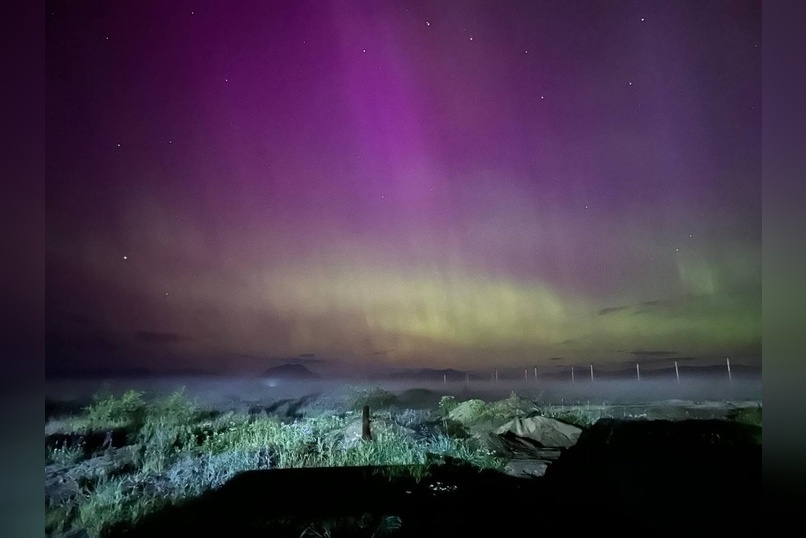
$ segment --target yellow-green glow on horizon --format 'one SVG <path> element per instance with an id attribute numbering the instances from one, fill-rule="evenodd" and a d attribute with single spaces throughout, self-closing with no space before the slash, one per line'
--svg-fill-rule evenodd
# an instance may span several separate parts
<path id="1" fill-rule="evenodd" d="M 688 295 L 676 300 L 642 307 L 628 305 L 622 310 L 605 315 L 597 314 L 603 306 L 598 300 L 563 293 L 544 282 L 526 282 L 455 268 L 416 268 L 404 270 L 396 266 L 379 263 L 358 263 L 354 260 L 349 264 L 336 262 L 305 267 L 288 267 L 265 275 L 263 296 L 269 309 L 285 320 L 319 320 L 341 328 L 347 343 L 354 334 L 353 349 L 362 352 L 393 347 L 401 359 L 433 355 L 438 350 L 451 349 L 457 357 L 483 349 L 495 355 L 528 352 L 530 356 L 606 356 L 622 349 L 672 349 L 684 354 L 718 353 L 726 348 L 752 348 L 760 344 L 760 320 L 754 305 L 713 295 Z M 316 330 L 309 330 L 297 343 L 301 348 L 318 345 Z"/>
<path id="2" fill-rule="evenodd" d="M 173 262 L 176 250 L 158 247 L 148 260 L 133 256 L 112 271 L 100 263 L 94 277 L 99 285 L 123 281 L 117 295 L 99 296 L 98 312 L 119 335 L 131 334 L 133 327 L 159 327 L 187 338 L 172 344 L 177 351 L 209 355 L 294 356 L 302 352 L 357 361 L 465 367 L 537 363 L 559 356 L 571 360 L 625 360 L 624 350 L 670 350 L 681 356 L 699 357 L 740 350 L 761 354 L 760 292 L 743 272 L 751 255 L 705 261 L 692 255 L 678 258 L 679 282 L 662 281 L 666 294 L 625 296 L 621 291 L 601 297 L 565 282 L 563 287 L 544 279 L 517 277 L 505 269 L 491 270 L 472 263 L 459 248 L 439 250 L 425 241 L 397 249 L 388 244 L 363 245 L 340 238 L 331 246 L 282 258 L 269 242 L 246 263 L 236 257 L 237 243 L 220 252 L 207 269 L 191 273 Z M 103 244 L 81 253 L 87 266 L 102 258 Z M 124 293 L 140 298 L 135 309 L 118 308 Z"/>

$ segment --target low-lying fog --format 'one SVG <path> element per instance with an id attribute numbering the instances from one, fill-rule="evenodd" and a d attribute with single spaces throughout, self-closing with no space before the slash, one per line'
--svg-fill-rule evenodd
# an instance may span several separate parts
<path id="1" fill-rule="evenodd" d="M 551 381 L 547 380 L 434 382 L 420 381 L 396 381 L 337 379 L 302 381 L 279 379 L 231 377 L 172 377 L 143 379 L 81 380 L 50 380 L 46 382 L 46 400 L 53 402 L 88 402 L 94 393 L 117 394 L 133 389 L 144 392 L 147 397 L 166 395 L 184 388 L 186 394 L 203 406 L 224 407 L 246 403 L 256 405 L 281 399 L 316 395 L 317 399 L 336 400 L 356 387 L 380 387 L 397 394 L 413 388 L 428 389 L 439 394 L 451 394 L 461 398 L 480 398 L 490 400 L 505 398 L 513 392 L 524 397 L 536 399 L 549 404 L 638 404 L 671 400 L 702 402 L 762 402 L 762 383 L 760 378 L 723 380 L 709 376 L 700 378 L 689 377 L 678 382 L 674 380 L 615 380 Z"/>

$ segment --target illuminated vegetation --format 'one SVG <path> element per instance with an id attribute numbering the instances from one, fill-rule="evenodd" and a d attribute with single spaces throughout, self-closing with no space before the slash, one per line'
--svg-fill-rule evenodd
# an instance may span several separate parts
<path id="1" fill-rule="evenodd" d="M 74 525 L 86 529 L 93 536 L 101 536 L 113 526 L 133 524 L 145 515 L 169 504 L 176 504 L 220 486 L 239 472 L 260 469 L 305 468 L 347 466 L 389 466 L 390 480 L 400 471 L 418 478 L 428 473 L 428 467 L 450 458 L 463 461 L 478 468 L 502 468 L 502 461 L 471 438 L 454 438 L 442 432 L 417 436 L 411 428 L 429 417 L 427 412 L 394 408 L 395 396 L 381 389 L 355 389 L 348 399 L 347 411 L 288 421 L 265 413 L 250 415 L 244 412 L 230 412 L 214 416 L 201 410 L 181 392 L 147 403 L 141 393 L 130 391 L 119 397 L 96 397 L 82 415 L 50 424 L 50 431 L 58 430 L 62 435 L 88 433 L 116 428 L 125 430 L 133 450 L 121 454 L 127 461 L 82 478 L 78 503 L 52 503 L 47 508 L 47 531 L 52 534 Z M 46 447 L 46 463 L 72 465 L 87 463 L 95 454 L 70 445 Z M 372 420 L 373 442 L 363 442 L 360 438 L 360 414 L 354 410 L 367 403 L 378 409 Z"/>
<path id="2" fill-rule="evenodd" d="M 485 440 L 490 432 L 516 417 L 545 416 L 585 428 L 602 418 L 646 418 L 646 409 L 598 405 L 547 405 L 512 394 L 509 398 L 490 402 L 479 399 L 458 400 L 455 396 L 443 396 L 435 409 L 412 409 L 400 405 L 400 397 L 383 389 L 354 387 L 336 410 L 310 406 L 302 416 L 286 417 L 265 412 L 230 411 L 221 413 L 200 408 L 181 391 L 166 397 L 147 401 L 143 394 L 132 390 L 120 396 L 96 396 L 80 415 L 52 419 L 46 425 L 46 475 L 75 485 L 71 495 L 51 497 L 46 509 L 46 533 L 52 537 L 83 528 L 91 536 L 102 536 L 127 527 L 168 506 L 177 506 L 219 487 L 244 470 L 371 466 L 391 480 L 402 479 L 419 481 L 430 474 L 436 465 L 456 462 L 478 470 L 503 468 L 507 459 Z M 395 530 L 396 521 L 385 515 L 371 513 L 365 517 L 309 522 L 297 529 L 297 535 L 322 536 L 343 528 Z M 761 405 L 734 410 L 727 418 L 757 427 L 757 443 L 761 442 Z M 363 405 L 371 405 L 373 441 L 361 440 L 361 412 Z M 114 446 L 97 442 L 111 431 L 119 434 Z M 95 434 L 94 444 L 87 441 Z"/>

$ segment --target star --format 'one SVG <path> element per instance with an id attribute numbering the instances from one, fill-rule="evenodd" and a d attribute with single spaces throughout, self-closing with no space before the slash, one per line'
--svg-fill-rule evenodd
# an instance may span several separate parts
<path id="1" fill-rule="evenodd" d="M 127 256 L 125 254 L 123 257 L 124 260 L 127 260 Z"/>
<path id="2" fill-rule="evenodd" d="M 469 41 L 473 41 L 473 37 L 468 38 L 471 40 Z"/>
<path id="3" fill-rule="evenodd" d="M 632 82 L 631 81 L 627 84 L 631 86 L 632 86 Z"/>
<path id="4" fill-rule="evenodd" d="M 642 18 L 640 19 L 642 23 L 643 22 L 645 21 L 645 18 Z"/>
<path id="5" fill-rule="evenodd" d="M 426 25 L 429 26 L 430 26 L 431 23 L 428 21 L 426 21 Z"/>
<path id="6" fill-rule="evenodd" d="M 366 53 L 366 49 L 362 49 L 362 53 Z"/>

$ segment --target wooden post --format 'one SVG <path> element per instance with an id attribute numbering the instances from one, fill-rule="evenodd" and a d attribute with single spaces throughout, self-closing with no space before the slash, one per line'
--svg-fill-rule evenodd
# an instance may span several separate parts
<path id="1" fill-rule="evenodd" d="M 674 362 L 676 377 L 678 385 L 680 382 L 680 378 L 679 374 L 678 365 L 677 361 Z"/>
<path id="2" fill-rule="evenodd" d="M 528 381 L 528 371 L 526 368 L 524 371 L 524 379 Z"/>
<path id="3" fill-rule="evenodd" d="M 446 384 L 447 382 L 447 378 L 446 374 L 443 374 L 443 384 Z"/>
<path id="4" fill-rule="evenodd" d="M 727 371 L 729 380 L 729 382 L 732 382 L 732 376 L 731 371 L 729 358 L 726 358 Z"/>
<path id="5" fill-rule="evenodd" d="M 639 363 L 636 363 L 636 366 L 637 380 L 640 381 L 640 370 Z"/>
<path id="6" fill-rule="evenodd" d="M 495 371 L 495 377 L 496 383 L 499 379 L 499 374 L 497 368 Z"/>
<path id="7" fill-rule="evenodd" d="M 534 377 L 536 381 L 537 378 L 537 367 L 535 367 L 534 370 Z"/>
<path id="8" fill-rule="evenodd" d="M 370 410 L 368 405 L 364 405 L 363 409 L 362 418 L 362 440 L 367 441 L 371 441 L 372 437 L 370 427 Z"/>
<path id="9" fill-rule="evenodd" d="M 572 365 L 571 368 L 571 380 L 573 384 L 575 381 L 574 371 L 574 367 Z"/>
<path id="10" fill-rule="evenodd" d="M 593 366 L 591 363 L 590 368 L 590 373 L 591 381 L 595 380 L 594 379 L 594 375 Z"/>

